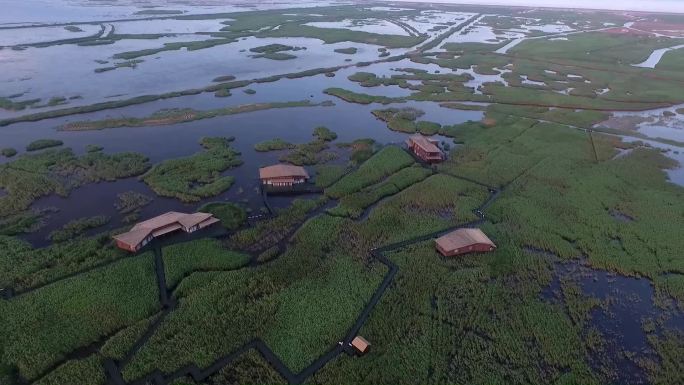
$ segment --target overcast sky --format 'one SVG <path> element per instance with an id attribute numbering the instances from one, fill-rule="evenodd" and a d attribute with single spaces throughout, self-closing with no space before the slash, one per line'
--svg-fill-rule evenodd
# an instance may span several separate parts
<path id="1" fill-rule="evenodd" d="M 538 6 L 549 7 L 603 9 L 648 11 L 655 12 L 671 12 L 684 13 L 684 0 L 569 0 L 470 0 L 393 0 L 398 1 L 437 3 L 478 4 L 520 6 Z"/>

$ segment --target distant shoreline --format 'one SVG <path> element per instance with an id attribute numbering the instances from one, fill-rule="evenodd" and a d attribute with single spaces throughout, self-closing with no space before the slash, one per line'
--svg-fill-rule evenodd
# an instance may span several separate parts
<path id="1" fill-rule="evenodd" d="M 593 0 L 576 0 L 573 7 L 568 7 L 566 2 L 558 0 L 458 0 L 451 1 L 446 0 L 394 0 L 388 3 L 424 4 L 465 5 L 476 5 L 515 8 L 535 8 L 550 9 L 573 10 L 643 13 L 684 14 L 684 2 L 680 1 L 656 0 L 651 0 L 647 2 L 636 0 L 627 0 L 617 4 L 611 1 L 604 0 L 600 2 Z M 548 4 L 556 2 L 559 5 Z"/>

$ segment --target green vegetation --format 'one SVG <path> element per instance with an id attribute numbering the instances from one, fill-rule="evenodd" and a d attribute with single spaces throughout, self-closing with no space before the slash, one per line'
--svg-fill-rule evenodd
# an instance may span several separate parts
<path id="1" fill-rule="evenodd" d="M 379 119 L 386 122 L 389 128 L 394 131 L 409 133 L 413 133 L 418 132 L 424 135 L 447 134 L 450 128 L 449 126 L 442 127 L 440 124 L 427 121 L 417 121 L 417 118 L 423 115 L 423 111 L 410 107 L 400 108 L 392 108 L 372 111 L 372 114 Z"/>
<path id="2" fill-rule="evenodd" d="M 313 106 L 324 106 L 328 103 L 315 104 L 306 100 L 297 102 L 280 102 L 248 104 L 235 107 L 228 107 L 210 110 L 200 111 L 192 109 L 166 109 L 158 111 L 146 118 L 117 118 L 94 121 L 82 121 L 69 123 L 61 127 L 62 130 L 69 131 L 74 131 L 97 130 L 108 128 L 125 127 L 137 127 L 148 126 L 169 125 L 223 116 L 279 108 L 308 107 Z"/>
<path id="3" fill-rule="evenodd" d="M 51 139 L 41 139 L 34 141 L 27 145 L 26 148 L 27 151 L 35 151 L 47 148 L 60 146 L 63 145 L 63 141 L 59 140 Z"/>
<path id="4" fill-rule="evenodd" d="M 49 239 L 55 242 L 62 242 L 73 239 L 89 230 L 105 225 L 109 222 L 110 218 L 106 216 L 96 216 L 92 217 L 80 218 L 69 222 L 61 228 L 50 233 Z"/>
<path id="5" fill-rule="evenodd" d="M 90 153 L 94 152 L 98 152 L 103 150 L 103 147 L 98 145 L 88 144 L 90 145 L 86 145 L 85 150 Z"/>
<path id="6" fill-rule="evenodd" d="M 295 235 L 298 248 L 286 251 L 287 255 L 276 259 L 264 266 L 253 269 L 238 271 L 194 274 L 183 281 L 176 292 L 180 299 L 178 307 L 164 322 L 148 343 L 136 355 L 124 372 L 124 377 L 129 380 L 137 378 L 157 367 L 165 371 L 172 371 L 187 362 L 195 361 L 201 366 L 208 366 L 215 357 L 229 353 L 254 337 L 261 337 L 292 370 L 299 371 L 311 361 L 322 354 L 344 334 L 375 289 L 385 271 L 384 266 L 362 264 L 343 252 L 330 252 L 327 241 L 313 233 L 338 234 L 340 221 L 324 215 L 309 222 Z M 181 352 L 169 351 L 168 346 L 185 346 Z M 302 318 L 312 321 L 303 324 Z M 213 321 L 220 316 L 221 323 Z M 196 326 L 188 329 L 189 322 Z"/>
<path id="7" fill-rule="evenodd" d="M 262 46 L 255 47 L 250 49 L 250 52 L 259 53 L 275 53 L 285 51 L 297 51 L 303 48 L 286 45 L 280 44 L 270 44 Z"/>
<path id="8" fill-rule="evenodd" d="M 256 91 L 252 89 L 247 88 L 249 89 L 244 89 L 243 91 L 245 94 L 252 95 L 256 94 Z"/>
<path id="9" fill-rule="evenodd" d="M 340 88 L 328 88 L 323 91 L 329 95 L 335 96 L 348 102 L 362 104 L 366 104 L 377 103 L 384 104 L 399 103 L 405 101 L 400 98 L 387 97 L 383 96 L 377 96 L 365 94 L 358 93 Z"/>
<path id="10" fill-rule="evenodd" d="M 282 51 L 297 51 L 305 48 L 302 47 L 295 47 L 286 45 L 278 44 L 270 44 L 267 45 L 256 47 L 250 49 L 251 52 L 259 53 L 259 55 L 254 55 L 251 57 L 258 58 L 265 58 L 273 60 L 286 60 L 295 59 L 296 56 Z"/>
<path id="11" fill-rule="evenodd" d="M 40 249 L 33 249 L 29 244 L 14 237 L 0 236 L 0 266 L 2 270 L 0 277 L 0 287 L 11 287 L 19 291 L 44 284 L 78 271 L 83 270 L 101 263 L 115 260 L 123 257 L 126 253 L 112 247 L 107 236 L 83 239 L 53 245 L 49 247 Z"/>
<path id="12" fill-rule="evenodd" d="M 232 75 L 226 75 L 224 76 L 220 76 L 213 79 L 212 82 L 227 82 L 232 81 L 236 79 L 236 77 Z"/>
<path id="13" fill-rule="evenodd" d="M 83 32 L 83 30 L 77 26 L 73 25 L 67 25 L 69 26 L 65 26 L 64 29 L 70 32 Z"/>
<path id="14" fill-rule="evenodd" d="M 314 38 L 322 40 L 327 44 L 346 42 L 362 43 L 380 45 L 389 48 L 406 48 L 411 47 L 421 42 L 426 38 L 422 37 L 395 35 L 385 35 L 345 29 L 329 28 L 319 28 L 306 25 L 291 23 L 287 23 L 281 25 L 277 30 L 273 29 L 266 31 L 257 33 L 257 37 L 305 37 Z"/>
<path id="15" fill-rule="evenodd" d="M 129 60 L 117 63 L 114 63 L 114 66 L 103 67 L 94 69 L 94 72 L 99 73 L 105 72 L 113 70 L 120 68 L 136 68 L 138 64 L 139 64 L 145 61 L 140 59 L 136 59 L 134 60 Z"/>
<path id="16" fill-rule="evenodd" d="M 432 172 L 421 167 L 407 167 L 390 176 L 384 181 L 352 194 L 342 197 L 338 206 L 327 211 L 332 215 L 356 218 L 360 217 L 364 210 L 381 199 L 395 194 L 408 187 L 428 177 Z"/>
<path id="17" fill-rule="evenodd" d="M 338 144 L 338 147 L 343 148 L 349 148 L 351 151 L 350 159 L 353 164 L 360 164 L 364 162 L 370 158 L 374 153 L 376 149 L 376 142 L 372 139 L 358 139 L 350 143 L 342 143 Z"/>
<path id="18" fill-rule="evenodd" d="M 21 101 L 14 101 L 12 97 L 0 97 L 0 109 L 15 111 L 23 110 L 28 107 L 40 102 L 42 99 L 33 99 Z M 20 94 L 15 97 L 21 96 Z"/>
<path id="19" fill-rule="evenodd" d="M 339 48 L 334 50 L 334 52 L 344 54 L 356 54 L 358 50 L 356 47 L 349 47 L 345 48 Z"/>
<path id="20" fill-rule="evenodd" d="M 334 140 L 337 138 L 337 134 L 328 128 L 324 126 L 319 126 L 314 129 L 313 135 L 320 141 L 329 142 Z"/>
<path id="21" fill-rule="evenodd" d="M 296 145 L 296 147 L 285 155 L 281 156 L 280 160 L 296 165 L 312 165 L 326 162 L 336 158 L 338 156 L 333 152 L 325 150 L 329 148 L 329 145 L 325 141 L 316 139 L 308 143 L 300 144 Z"/>
<path id="22" fill-rule="evenodd" d="M 151 255 L 144 255 L 118 262 L 107 267 L 56 283 L 18 298 L 0 303 L 0 312 L 3 316 L 5 342 L 3 346 L 2 361 L 17 368 L 19 375 L 30 380 L 34 380 L 77 348 L 93 343 L 129 324 L 148 316 L 155 310 L 157 301 L 157 290 Z"/>
<path id="23" fill-rule="evenodd" d="M 364 163 L 355 171 L 347 175 L 326 190 L 325 193 L 334 198 L 339 198 L 345 195 L 349 195 L 375 183 L 379 182 L 386 177 L 414 163 L 413 158 L 399 147 L 389 146 L 384 148 Z"/>
<path id="24" fill-rule="evenodd" d="M 680 48 L 675 50 L 672 50 L 666 53 L 665 54 L 658 63 L 656 67 L 658 69 L 673 71 L 678 71 L 681 67 L 684 62 L 684 56 Z"/>
<path id="25" fill-rule="evenodd" d="M 241 206 L 233 203 L 223 202 L 212 202 L 204 205 L 199 208 L 198 211 L 210 213 L 220 220 L 222 226 L 228 229 L 233 230 L 237 229 L 246 223 L 247 219 L 247 211 Z"/>
<path id="26" fill-rule="evenodd" d="M 285 141 L 279 138 L 277 138 L 270 140 L 266 141 L 255 144 L 254 149 L 259 152 L 275 151 L 277 150 L 292 149 L 296 147 L 296 145 Z"/>
<path id="27" fill-rule="evenodd" d="M 189 157 L 166 160 L 156 165 L 141 178 L 158 195 L 177 198 L 185 202 L 195 202 L 205 198 L 214 196 L 229 189 L 234 182 L 234 178 L 230 176 L 222 176 L 221 172 L 238 166 L 243 163 L 239 158 L 239 153 L 230 147 L 230 142 L 235 138 L 209 137 L 201 138 L 200 143 L 205 150 Z"/>
<path id="28" fill-rule="evenodd" d="M 311 200 L 295 199 L 289 207 L 278 210 L 276 217 L 263 221 L 258 222 L 255 226 L 240 231 L 233 234 L 228 242 L 229 247 L 250 252 L 265 250 L 275 245 L 279 242 L 298 225 L 302 223 L 308 214 L 325 203 L 325 198 L 317 200 Z"/>
<path id="29" fill-rule="evenodd" d="M 472 104 L 468 104 L 452 102 L 451 103 L 447 102 L 448 103 L 441 103 L 440 106 L 442 107 L 454 109 L 458 110 L 475 111 L 483 111 L 487 109 L 487 107 L 485 106 Z"/>
<path id="30" fill-rule="evenodd" d="M 322 165 L 318 165 L 315 167 L 316 173 L 315 178 L 315 182 L 316 186 L 324 188 L 328 187 L 337 181 L 346 174 L 348 170 L 347 167 L 340 165 L 330 165 L 324 164 Z"/>
<path id="31" fill-rule="evenodd" d="M 515 55 L 519 55 L 557 59 L 567 59 L 574 60 L 578 58 L 585 62 L 595 62 L 619 65 L 625 65 L 641 63 L 656 49 L 669 47 L 674 45 L 671 39 L 662 37 L 658 38 L 646 37 L 630 34 L 611 34 L 599 32 L 592 32 L 588 33 L 567 35 L 568 40 L 551 40 L 543 39 L 527 40 L 512 48 L 511 53 Z"/>
<path id="32" fill-rule="evenodd" d="M 117 202 L 113 205 L 120 214 L 127 214 L 123 221 L 127 223 L 137 220 L 140 210 L 152 202 L 153 198 L 141 193 L 134 191 L 128 191 L 117 194 Z"/>
<path id="33" fill-rule="evenodd" d="M 233 37 L 229 38 L 213 39 L 185 42 L 179 42 L 165 43 L 162 47 L 133 51 L 129 51 L 115 54 L 112 58 L 117 59 L 130 60 L 146 56 L 155 55 L 162 52 L 185 49 L 188 51 L 192 51 L 209 48 L 221 45 L 230 44 L 238 41 Z"/>
<path id="34" fill-rule="evenodd" d="M 166 247 L 163 251 L 167 283 L 170 287 L 174 287 L 186 276 L 193 272 L 200 271 L 220 271 L 233 270 L 243 266 L 251 259 L 248 255 L 230 251 L 222 247 L 220 242 L 214 239 L 201 239 Z"/>
<path id="35" fill-rule="evenodd" d="M 643 369 L 651 383 L 681 384 L 682 334 L 667 324 L 671 310 L 683 309 L 684 189 L 668 181 L 663 170 L 677 164 L 640 142 L 625 143 L 619 137 L 583 130 L 604 120 L 612 110 L 640 110 L 683 103 L 678 52 L 655 70 L 631 67 L 654 49 L 674 43 L 672 39 L 593 32 L 568 36 L 569 42 L 529 39 L 505 55 L 492 53 L 500 44 L 445 44 L 447 51 L 419 56 L 420 52 L 441 45 L 446 34 L 417 49 L 411 61 L 472 70 L 479 74 L 500 74 L 508 84 L 488 83 L 477 93 L 463 85 L 467 77 L 405 67 L 406 74 L 384 77 L 358 72 L 349 78 L 366 87 L 393 85 L 415 91 L 409 98 L 385 98 L 334 89 L 331 94 L 367 104 L 411 100 L 439 102 L 447 108 L 485 110 L 485 119 L 447 126 L 419 120 L 423 112 L 413 109 L 381 109 L 372 112 L 394 130 L 451 136 L 457 144 L 446 161 L 429 170 L 417 166 L 410 155 L 393 145 L 379 150 L 370 138 L 337 145 L 339 152 L 351 151 L 349 165 L 316 165 L 316 184 L 340 202 L 332 209 L 327 198 L 300 200 L 248 228 L 242 228 L 246 214 L 242 207 L 223 201 L 200 207 L 237 231 L 219 239 L 205 239 L 163 248 L 168 281 L 178 302 L 123 371 L 127 382 L 157 370 L 169 374 L 191 362 L 205 368 L 254 338 L 263 339 L 292 371 L 298 372 L 329 350 L 348 331 L 388 270 L 368 255 L 368 250 L 477 220 L 474 211 L 487 201 L 485 220 L 479 225 L 498 246 L 496 252 L 441 258 L 430 239 L 386 254 L 400 269 L 359 332 L 373 344 L 372 352 L 362 358 L 340 355 L 304 382 L 317 384 L 400 383 L 489 384 L 592 384 L 621 382 L 611 359 L 628 359 Z M 126 259 L 105 234 L 95 238 L 80 238 L 39 249 L 11 236 L 0 236 L 0 286 L 21 290 L 49 285 L 0 303 L 0 383 L 104 385 L 103 357 L 120 359 L 159 315 L 152 257 L 148 254 Z M 0 226 L 1 234 L 15 234 L 42 222 L 43 213 L 27 209 L 36 198 L 89 183 L 143 173 L 148 161 L 138 154 L 105 155 L 98 149 L 78 158 L 68 149 L 50 149 L 17 157 L 0 166 Z M 630 307 L 636 300 L 610 297 L 600 301 L 586 294 L 580 282 L 559 272 L 560 265 L 581 265 L 584 281 L 596 268 L 647 280 L 663 313 L 643 319 L 648 346 L 644 351 L 606 350 L 605 330 L 592 323 L 593 310 L 608 312 L 613 300 Z M 254 11 L 219 15 L 227 23 L 222 41 L 241 35 L 323 36 L 327 39 L 372 39 L 379 45 L 396 37 L 304 26 L 314 20 L 410 19 L 419 15 L 418 10 L 374 11 L 353 6 L 318 7 L 313 17 L 310 9 Z M 204 151 L 189 157 L 161 162 L 148 175 L 166 193 L 196 201 L 231 185 L 222 172 L 240 163 L 226 138 L 204 138 Z M 543 10 L 510 11 L 479 21 L 498 32 L 521 26 L 518 15 L 552 25 L 559 21 L 577 28 L 602 28 L 605 21 L 624 24 L 623 15 Z M 205 385 L 285 382 L 258 353 L 249 351 L 205 381 Z M 278 139 L 257 144 L 256 150 L 289 149 L 284 159 L 300 164 L 323 163 L 336 133 L 317 127 L 310 143 L 290 144 Z M 80 123 L 75 129 L 171 124 L 233 113 L 233 108 L 210 111 L 164 110 L 150 117 Z M 120 195 L 117 210 L 134 213 L 145 204 L 145 196 Z M 185 94 L 209 91 L 224 94 L 247 84 L 224 77 L 225 82 Z M 258 79 L 268 81 L 332 72 L 330 68 Z M 82 270 L 111 262 L 106 266 L 53 283 Z M 181 20 L 214 18 L 218 15 L 186 15 Z M 488 184 L 501 190 L 491 202 Z M 449 33 L 457 33 L 464 25 L 450 25 Z M 190 377 L 173 383 L 195 385 Z M 149 96 L 134 102 L 157 100 L 163 96 Z M 493 103 L 485 108 L 463 102 Z M 95 353 L 81 353 L 95 342 Z M 58 115 L 35 114 L 32 119 Z"/>
<path id="36" fill-rule="evenodd" d="M 222 369 L 207 382 L 207 385 L 236 385 L 240 384 L 245 385 L 257 385 L 261 384 L 284 385 L 288 383 L 280 375 L 258 352 L 251 350 L 233 362 Z"/>
<path id="37" fill-rule="evenodd" d="M 255 150 L 261 152 L 281 150 L 292 150 L 280 157 L 281 160 L 297 165 L 311 165 L 325 162 L 335 158 L 337 154 L 325 150 L 329 148 L 327 142 L 333 141 L 337 138 L 337 134 L 326 127 L 322 126 L 314 128 L 313 136 L 317 138 L 305 144 L 293 144 L 278 138 L 258 143 L 254 146 Z"/>
<path id="38" fill-rule="evenodd" d="M 4 149 L 0 150 L 0 154 L 5 157 L 12 157 L 16 155 L 17 154 L 17 150 L 13 148 L 7 147 L 9 148 L 2 148 Z"/>
<path id="39" fill-rule="evenodd" d="M 184 13 L 183 11 L 179 10 L 174 10 L 154 9 L 145 9 L 147 10 L 143 10 L 135 12 L 135 15 L 179 15 Z"/>
<path id="40" fill-rule="evenodd" d="M 0 218 L 21 212 L 30 206 L 35 199 L 54 193 L 67 197 L 70 189 L 89 183 L 94 183 L 102 181 L 111 181 L 141 174 L 149 168 L 147 157 L 134 153 L 105 154 L 101 152 L 88 153 L 79 157 L 75 155 L 71 149 L 48 149 L 42 152 L 25 154 L 7 163 L 0 165 L 0 187 L 8 194 L 0 198 Z"/>
<path id="41" fill-rule="evenodd" d="M 8 215 L 0 219 L 0 235 L 8 235 L 12 236 L 27 233 L 35 232 L 42 228 L 45 224 L 46 220 L 51 212 L 57 210 L 53 208 L 42 208 L 40 209 L 33 209 L 27 210 L 14 214 Z"/>
<path id="42" fill-rule="evenodd" d="M 266 53 L 262 54 L 254 55 L 251 57 L 258 58 L 264 58 L 272 60 L 290 60 L 295 59 L 298 57 L 297 56 L 290 54 L 282 52 L 277 52 L 273 53 Z"/>
<path id="43" fill-rule="evenodd" d="M 216 91 L 215 94 L 216 97 L 228 97 L 232 96 L 232 94 L 229 89 L 225 88 L 223 88 Z"/>

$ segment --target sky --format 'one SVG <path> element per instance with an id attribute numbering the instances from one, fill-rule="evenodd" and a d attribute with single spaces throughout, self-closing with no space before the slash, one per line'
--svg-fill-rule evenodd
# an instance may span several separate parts
<path id="1" fill-rule="evenodd" d="M 473 4 L 501 5 L 508 6 L 526 6 L 549 7 L 572 8 L 605 9 L 618 10 L 628 10 L 658 12 L 669 12 L 684 13 L 684 0 L 574 0 L 570 1 L 566 0 L 392 0 L 396 2 L 406 1 L 411 2 L 436 3 Z"/>

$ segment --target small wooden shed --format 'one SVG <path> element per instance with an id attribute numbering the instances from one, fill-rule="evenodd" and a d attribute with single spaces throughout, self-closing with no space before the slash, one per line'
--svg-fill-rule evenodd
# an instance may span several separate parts
<path id="1" fill-rule="evenodd" d="M 489 252 L 495 250 L 496 246 L 480 229 L 472 228 L 463 228 L 454 231 L 436 239 L 436 248 L 443 256 L 447 257 L 474 252 Z"/>
<path id="2" fill-rule="evenodd" d="M 366 353 L 367 353 L 370 348 L 371 345 L 367 340 L 360 336 L 356 336 L 351 342 L 351 346 L 356 350 L 357 354 L 362 355 Z"/>

